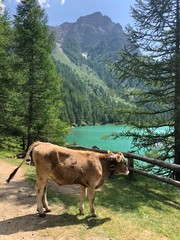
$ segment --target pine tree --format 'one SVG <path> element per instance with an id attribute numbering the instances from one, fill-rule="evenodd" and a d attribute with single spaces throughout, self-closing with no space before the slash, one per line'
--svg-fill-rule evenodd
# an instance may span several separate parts
<path id="1" fill-rule="evenodd" d="M 132 135 L 134 138 L 134 145 L 140 148 L 146 148 L 148 152 L 153 149 L 155 145 L 160 145 L 158 149 L 158 156 L 162 159 L 174 159 L 175 164 L 180 164 L 180 51 L 180 23 L 179 0 L 136 0 L 136 4 L 132 9 L 132 16 L 134 20 L 134 27 L 127 26 L 127 35 L 131 43 L 119 57 L 118 61 L 110 64 L 112 70 L 123 86 L 123 90 L 126 94 L 126 99 L 132 103 L 130 109 L 121 109 L 121 113 L 126 119 L 126 123 L 135 127 L 139 131 L 128 132 L 124 135 Z M 165 126 L 166 132 L 157 132 L 157 128 Z M 180 181 L 180 173 L 176 173 L 176 179 Z"/>
<path id="2" fill-rule="evenodd" d="M 0 133 L 1 137 L 4 136 L 9 135 L 11 131 L 10 130 L 10 125 L 11 119 L 9 115 L 10 115 L 10 103 L 12 99 L 13 93 L 13 84 L 15 76 L 14 75 L 13 68 L 13 64 L 12 47 L 13 33 L 8 13 L 6 9 L 2 10 L 0 8 L 0 84 L 1 88 L 0 93 L 0 125 Z"/>
<path id="3" fill-rule="evenodd" d="M 40 6 L 37 0 L 31 0 L 27 1 L 23 0 L 17 5 L 17 13 L 14 20 L 15 42 L 14 51 L 17 57 L 17 68 L 21 74 L 21 78 L 17 84 L 20 88 L 18 94 L 20 93 L 16 106 L 19 106 L 17 112 L 19 124 L 21 127 L 21 133 L 28 147 L 34 140 L 45 140 L 62 143 L 65 132 L 65 125 L 59 120 L 62 103 L 61 102 L 61 95 L 60 91 L 61 87 L 61 80 L 57 73 L 51 56 L 53 44 L 53 37 L 48 33 L 47 18 L 44 11 Z"/>

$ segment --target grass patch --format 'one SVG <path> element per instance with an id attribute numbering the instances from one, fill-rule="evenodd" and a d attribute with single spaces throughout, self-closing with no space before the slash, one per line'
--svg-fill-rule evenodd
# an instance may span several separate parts
<path id="1" fill-rule="evenodd" d="M 77 216 L 79 204 L 79 197 L 56 192 L 51 189 L 48 190 L 48 198 L 50 205 L 54 205 L 58 207 L 55 209 L 59 214 L 59 218 L 52 218 L 50 223 L 49 234 L 56 234 L 53 231 L 54 227 L 63 227 L 64 231 L 69 235 L 69 239 L 89 239 L 88 236 L 94 236 L 95 240 L 97 235 L 100 239 L 125 240 L 129 239 L 146 240 L 144 239 L 158 240 L 160 239 L 179 240 L 180 232 L 180 216 L 179 212 L 180 208 L 180 189 L 176 187 L 150 179 L 146 177 L 135 175 L 135 180 L 129 182 L 128 177 L 115 177 L 107 180 L 102 189 L 96 192 L 95 206 L 99 217 L 94 219 L 94 218 L 89 217 L 89 205 L 87 200 L 85 204 L 85 216 Z M 35 168 L 30 166 L 25 165 L 23 166 L 27 171 L 27 178 L 34 189 L 35 182 Z M 0 158 L 16 165 L 17 165 L 22 161 L 7 157 L 7 153 L 0 153 Z"/>
<path id="2" fill-rule="evenodd" d="M 5 151 L 0 151 L 0 159 L 5 161 L 15 166 L 17 166 L 21 161 L 22 160 L 18 159 L 15 157 L 16 153 L 12 151 L 13 152 Z"/>
<path id="3" fill-rule="evenodd" d="M 156 234 L 168 237 L 170 239 L 179 239 L 180 229 L 180 216 L 179 212 L 180 208 L 180 191 L 179 189 L 163 183 L 144 177 L 140 176 L 136 176 L 136 180 L 132 181 L 127 180 L 127 178 L 115 178 L 112 180 L 107 181 L 102 192 L 99 194 L 97 194 L 97 200 L 99 205 L 101 204 L 103 208 L 109 209 L 113 217 L 116 214 L 116 218 L 123 215 L 123 222 L 132 222 L 128 224 L 136 225 L 143 230 L 151 231 Z"/>

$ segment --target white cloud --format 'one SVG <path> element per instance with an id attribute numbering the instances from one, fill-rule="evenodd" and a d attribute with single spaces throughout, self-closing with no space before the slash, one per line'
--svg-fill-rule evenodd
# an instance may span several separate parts
<path id="1" fill-rule="evenodd" d="M 50 0 L 38 0 L 39 3 L 42 8 L 49 8 L 50 6 Z M 0 8 L 2 12 L 2 7 L 4 10 L 4 6 L 1 2 L 3 1 L 1 0 L 0 1 Z M 14 1 L 18 2 L 17 3 L 17 4 L 21 3 L 21 0 L 8 0 L 9 2 Z M 65 4 L 65 0 L 60 0 L 61 5 L 64 5 Z"/>
<path id="2" fill-rule="evenodd" d="M 3 14 L 4 12 L 5 6 L 1 1 L 1 0 L 0 1 L 0 14 Z"/>
<path id="3" fill-rule="evenodd" d="M 50 4 L 48 2 L 46 5 L 46 8 L 49 8 L 50 6 Z"/>
<path id="4" fill-rule="evenodd" d="M 61 5 L 64 5 L 65 1 L 66 0 L 61 0 Z"/>
<path id="5" fill-rule="evenodd" d="M 49 4 L 47 2 L 49 1 L 45 0 L 38 0 L 39 3 L 41 7 L 45 7 Z"/>

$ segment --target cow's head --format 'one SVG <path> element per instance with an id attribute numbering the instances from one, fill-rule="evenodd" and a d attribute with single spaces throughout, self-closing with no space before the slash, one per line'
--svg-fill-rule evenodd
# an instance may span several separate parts
<path id="1" fill-rule="evenodd" d="M 126 164 L 126 163 L 123 153 L 119 152 L 117 154 L 113 154 L 113 156 L 117 162 L 117 163 L 114 170 L 114 175 L 119 175 L 124 174 L 122 175 L 127 175 L 129 174 L 129 170 Z"/>

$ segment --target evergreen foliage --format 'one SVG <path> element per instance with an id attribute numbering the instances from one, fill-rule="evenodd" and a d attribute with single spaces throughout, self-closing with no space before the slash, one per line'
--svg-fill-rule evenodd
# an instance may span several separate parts
<path id="1" fill-rule="evenodd" d="M 36 0 L 30 0 L 28 1 L 21 1 L 17 7 L 17 15 L 15 15 L 14 25 L 13 29 L 14 31 L 13 48 L 10 55 L 15 59 L 10 63 L 10 67 L 13 62 L 13 81 L 6 83 L 10 74 L 9 69 L 4 69 L 2 79 L 6 84 L 5 89 L 11 97 L 8 108 L 9 114 L 3 114 L 6 118 L 11 119 L 7 122 L 12 135 L 21 138 L 23 147 L 24 148 L 30 145 L 33 141 L 38 140 L 49 141 L 57 143 L 62 143 L 67 132 L 67 126 L 60 119 L 60 113 L 62 109 L 61 92 L 62 80 L 57 73 L 52 58 L 53 36 L 48 33 L 47 18 L 44 11 Z M 13 84 L 12 91 L 8 88 Z M 6 68 L 7 63 L 3 62 L 3 63 Z M 7 35 L 4 41 L 8 40 Z"/>
<path id="2" fill-rule="evenodd" d="M 160 0 L 156 1 L 150 0 L 136 0 L 136 4 L 132 11 L 132 15 L 135 27 L 127 26 L 127 32 L 131 45 L 126 47 L 123 53 L 119 55 L 119 60 L 110 64 L 113 72 L 126 89 L 125 94 L 126 99 L 134 105 L 128 109 L 123 109 L 123 113 L 127 123 L 135 127 L 138 131 L 128 132 L 124 134 L 134 136 L 134 145 L 140 148 L 146 148 L 149 152 L 158 144 L 158 156 L 162 159 L 175 159 L 175 163 L 180 164 L 180 112 L 179 108 L 180 104 L 180 55 L 179 51 L 180 45 L 180 25 L 179 0 Z M 136 82 L 136 87 L 132 88 L 128 88 L 130 81 Z M 166 127 L 164 133 L 155 130 L 160 127 Z M 135 52 L 138 47 L 142 54 Z M 175 178 L 180 179 L 178 173 Z"/>
<path id="3" fill-rule="evenodd" d="M 0 11 L 0 84 L 1 88 L 0 95 L 0 128 L 0 141 L 5 138 L 4 137 L 5 135 L 10 136 L 12 132 L 11 128 L 12 122 L 11 116 L 12 108 L 12 103 L 14 94 L 14 87 L 16 75 L 13 70 L 13 65 L 15 60 L 13 55 L 12 54 L 12 50 L 13 32 L 10 19 L 7 11 L 6 10 L 4 11 Z"/>
<path id="4" fill-rule="evenodd" d="M 59 116 L 61 107 L 61 100 L 60 87 L 61 81 L 56 71 L 51 57 L 53 42 L 52 36 L 48 34 L 47 18 L 44 12 L 39 5 L 37 1 L 32 0 L 28 1 L 22 1 L 17 8 L 17 14 L 15 17 L 15 52 L 21 61 L 21 65 L 20 69 L 23 73 L 24 77 L 24 82 L 22 83 L 23 91 L 22 99 L 24 104 L 23 105 L 25 109 L 24 114 L 20 116 L 24 124 L 24 133 L 27 138 L 27 146 L 36 139 L 48 140 L 61 142 L 64 134 L 62 122 L 59 120 Z"/>
<path id="5" fill-rule="evenodd" d="M 103 86 L 102 87 L 95 77 L 93 84 L 93 76 L 94 78 L 93 72 L 88 74 L 91 76 L 88 78 L 86 71 L 92 71 L 84 65 L 81 66 L 81 71 L 80 72 L 72 70 L 73 65 L 68 66 L 68 65 L 63 63 L 59 60 L 54 60 L 57 67 L 57 72 L 64 78 L 62 90 L 63 92 L 63 100 L 64 104 L 63 115 L 63 120 L 74 126 L 79 125 L 77 126 L 84 125 L 94 125 L 98 123 L 105 124 L 114 122 L 117 118 L 115 109 L 117 105 L 115 99 L 111 98 L 109 93 Z M 84 78 L 88 79 L 85 82 Z"/>

